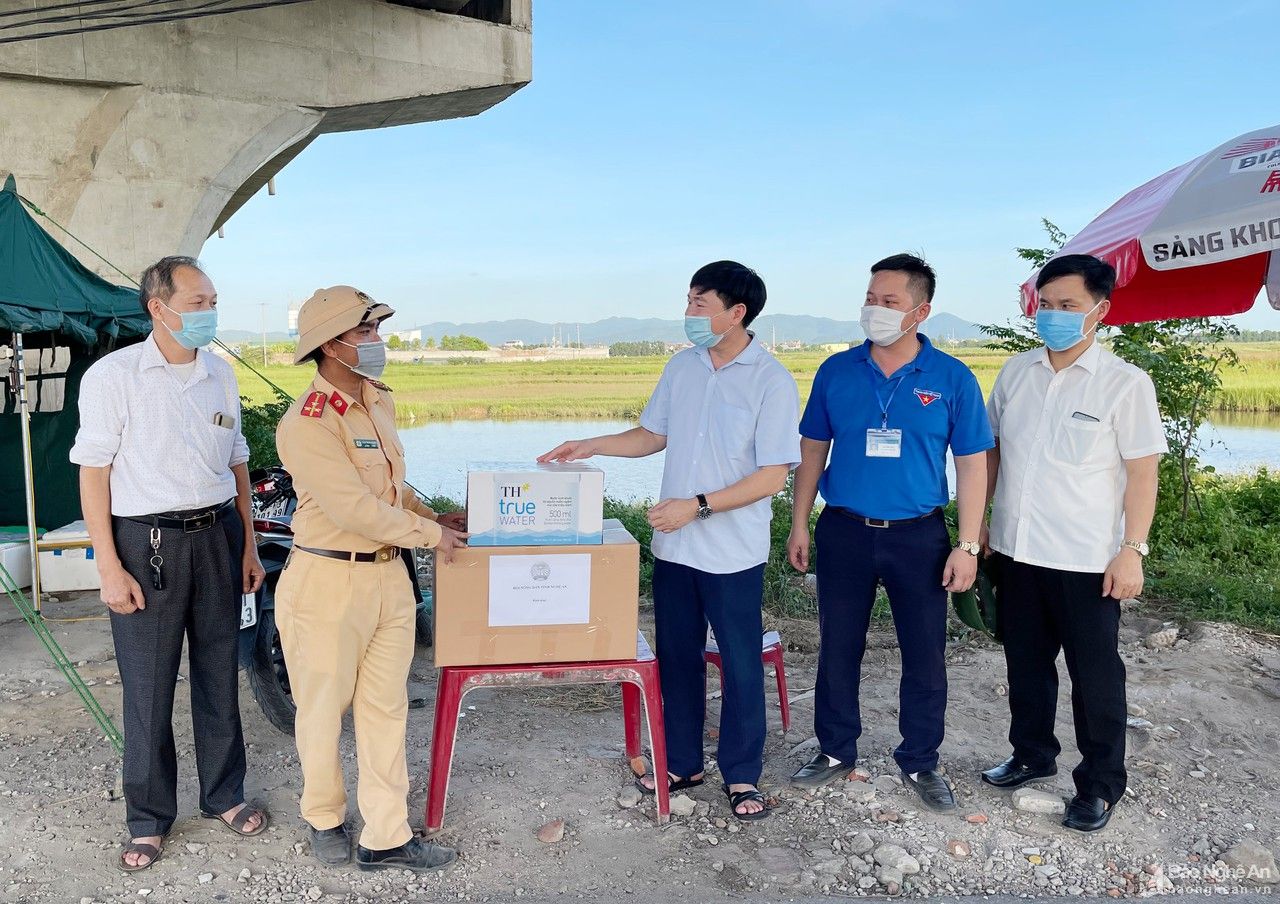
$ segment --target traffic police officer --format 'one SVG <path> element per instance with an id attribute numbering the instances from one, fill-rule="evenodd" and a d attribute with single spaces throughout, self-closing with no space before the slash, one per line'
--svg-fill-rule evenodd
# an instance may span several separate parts
<path id="1" fill-rule="evenodd" d="M 403 552 L 418 547 L 435 548 L 446 561 L 465 540 L 461 516 L 437 516 L 405 483 L 405 463 L 389 389 L 379 381 L 387 356 L 377 326 L 394 311 L 350 286 L 319 289 L 300 309 L 295 364 L 313 360 L 318 376 L 280 421 L 276 441 L 281 460 L 293 477 L 299 501 L 292 521 L 296 544 L 276 590 L 276 613 L 297 712 L 295 735 L 304 777 L 301 811 L 310 828 L 313 853 L 327 865 L 348 863 L 352 845 L 345 826 L 347 799 L 338 747 L 344 713 L 353 709 L 359 774 L 358 799 L 364 825 L 355 859 L 360 869 L 398 868 L 422 871 L 444 868 L 454 861 L 455 852 L 416 839 L 407 822 L 408 779 L 405 749 L 408 674 L 415 647 L 415 592 Z"/>
<path id="2" fill-rule="evenodd" d="M 827 504 L 816 527 L 820 654 L 815 703 L 815 729 L 821 752 L 792 776 L 793 783 L 812 788 L 852 769 L 862 728 L 859 709 L 860 669 L 877 585 L 883 583 L 888 595 L 902 658 L 899 726 L 904 740 L 893 753 L 906 781 L 932 810 L 954 810 L 954 795 L 937 769 L 946 706 L 945 635 L 947 592 L 965 591 L 975 580 L 986 485 L 985 452 L 994 445 L 977 380 L 964 364 L 935 348 L 917 329 L 929 313 L 936 283 L 934 271 L 920 258 L 901 253 L 874 264 L 861 319 L 868 340 L 861 346 L 833 356 L 820 366 L 800 428 L 803 460 L 795 476 L 793 525 L 787 548 L 792 566 L 804 572 L 809 560 L 809 518 L 819 486 Z M 948 446 L 956 459 L 959 546 L 953 550 L 942 510 L 949 500 L 946 472 Z"/>

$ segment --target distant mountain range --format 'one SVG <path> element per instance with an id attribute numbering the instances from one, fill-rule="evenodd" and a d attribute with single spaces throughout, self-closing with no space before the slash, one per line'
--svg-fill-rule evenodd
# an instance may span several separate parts
<path id="1" fill-rule="evenodd" d="M 436 322 L 419 325 L 423 338 L 462 334 L 474 336 L 495 347 L 513 339 L 528 344 L 547 344 L 558 331 L 561 344 L 580 341 L 586 345 L 608 345 L 618 342 L 657 341 L 676 343 L 685 342 L 682 320 L 650 319 L 614 317 L 591 323 L 548 323 L 522 319 L 468 323 Z M 772 342 L 775 335 L 778 342 L 797 341 L 807 345 L 843 343 L 862 340 L 864 336 L 858 322 L 811 316 L 778 314 L 761 316 L 750 327 L 763 339 Z M 983 334 L 975 325 L 949 313 L 942 313 L 928 319 L 921 329 L 932 337 L 958 340 L 982 338 Z"/>
<path id="2" fill-rule="evenodd" d="M 591 323 L 550 323 L 521 319 L 469 323 L 435 322 L 406 329 L 419 329 L 423 338 L 463 334 L 477 337 L 493 347 L 515 339 L 527 345 L 550 343 L 556 333 L 561 344 L 580 341 L 586 345 L 608 345 L 618 342 L 657 341 L 676 343 L 685 342 L 683 321 L 652 318 L 632 318 L 614 317 Z M 802 315 L 762 315 L 752 324 L 752 330 L 767 342 L 797 341 L 807 345 L 835 344 L 862 340 L 864 336 L 857 321 Z M 930 317 L 921 329 L 933 338 L 960 340 L 982 338 L 984 334 L 973 324 L 947 312 Z M 218 337 L 227 344 L 256 343 L 263 339 L 260 332 L 230 329 L 219 332 Z M 267 343 L 288 342 L 292 337 L 283 332 L 267 332 Z"/>

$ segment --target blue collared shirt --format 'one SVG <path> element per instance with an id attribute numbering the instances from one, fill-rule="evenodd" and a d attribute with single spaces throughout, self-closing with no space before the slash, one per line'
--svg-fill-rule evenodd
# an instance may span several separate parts
<path id="1" fill-rule="evenodd" d="M 964 363 L 936 349 L 926 336 L 920 335 L 921 348 L 915 359 L 887 379 L 870 355 L 871 343 L 831 356 L 819 367 L 800 427 L 801 436 L 818 441 L 833 441 L 829 463 L 818 485 L 825 502 L 871 518 L 895 520 L 917 517 L 949 502 L 945 455 L 949 445 L 954 456 L 974 455 L 995 446 L 977 379 Z M 902 431 L 900 458 L 866 456 L 867 430 L 880 428 L 887 419 L 888 428 Z"/>
<path id="2" fill-rule="evenodd" d="M 668 363 L 639 421 L 649 432 L 667 437 L 661 499 L 687 499 L 725 489 L 765 466 L 785 465 L 793 469 L 799 461 L 798 392 L 794 377 L 753 338 L 736 359 L 716 371 L 707 350 L 697 347 L 681 350 Z M 770 541 L 771 499 L 765 498 L 743 508 L 717 513 L 668 534 L 654 533 L 652 544 L 654 557 L 710 573 L 727 574 L 750 569 L 767 561 Z"/>

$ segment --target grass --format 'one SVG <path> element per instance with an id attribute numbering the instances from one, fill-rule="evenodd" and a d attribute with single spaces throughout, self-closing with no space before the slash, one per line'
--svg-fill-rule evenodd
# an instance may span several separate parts
<path id="1" fill-rule="evenodd" d="M 667 359 L 661 357 L 596 359 L 576 361 L 421 365 L 392 363 L 383 379 L 395 389 L 398 416 L 404 422 L 459 419 L 638 419 Z M 1250 343 L 1236 346 L 1241 365 L 1225 374 L 1219 410 L 1280 412 L 1280 343 Z M 989 392 L 1007 355 L 999 350 L 981 348 L 957 349 L 957 356 L 973 370 L 985 392 Z M 814 374 L 827 353 L 786 353 L 779 357 L 797 379 L 802 401 L 808 398 Z M 263 372 L 295 398 L 305 390 L 314 373 L 310 366 L 269 365 Z M 254 403 L 269 401 L 272 391 L 251 372 L 237 364 L 242 391 Z"/>

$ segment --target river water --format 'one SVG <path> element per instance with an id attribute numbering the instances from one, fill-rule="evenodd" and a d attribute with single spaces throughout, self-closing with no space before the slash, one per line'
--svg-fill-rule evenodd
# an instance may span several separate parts
<path id="1" fill-rule="evenodd" d="M 476 461 L 529 462 L 563 441 L 622 431 L 634 426 L 631 422 L 604 420 L 459 421 L 436 422 L 401 429 L 410 483 L 427 495 L 443 494 L 460 501 L 465 495 L 465 479 L 468 463 Z M 1280 471 L 1280 414 L 1248 413 L 1234 414 L 1220 413 L 1201 432 L 1208 445 L 1202 460 L 1222 472 L 1252 471 L 1263 465 Z M 605 472 L 606 494 L 629 502 L 657 497 L 661 480 L 663 453 L 644 459 L 597 458 L 591 461 Z M 954 473 L 949 476 L 954 487 Z"/>

